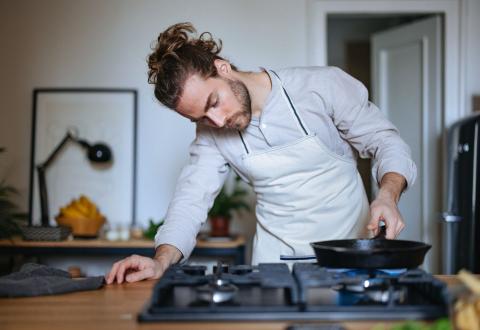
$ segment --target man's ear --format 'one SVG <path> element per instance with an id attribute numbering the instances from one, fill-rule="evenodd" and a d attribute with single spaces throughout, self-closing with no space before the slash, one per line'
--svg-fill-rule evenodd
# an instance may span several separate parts
<path id="1" fill-rule="evenodd" d="M 230 73 L 231 75 L 232 70 L 231 66 L 229 62 L 221 59 L 216 59 L 215 61 L 214 59 L 214 64 L 217 70 L 217 73 L 222 77 L 226 78 L 230 78 Z"/>

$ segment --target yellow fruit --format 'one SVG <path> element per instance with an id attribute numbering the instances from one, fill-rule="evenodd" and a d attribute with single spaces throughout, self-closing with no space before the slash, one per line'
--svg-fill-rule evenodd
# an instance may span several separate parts
<path id="1" fill-rule="evenodd" d="M 95 204 L 90 204 L 88 207 L 89 212 L 89 216 L 91 217 L 95 217 L 95 216 L 98 212 L 97 208 Z"/>
<path id="2" fill-rule="evenodd" d="M 61 208 L 61 215 L 67 218 L 75 218 L 73 219 L 80 218 L 85 218 L 85 215 L 81 212 L 74 208 L 70 207 L 65 207 L 67 208 Z"/>
<path id="3" fill-rule="evenodd" d="M 94 222 L 104 221 L 104 217 L 99 211 L 96 205 L 85 195 L 81 195 L 78 199 L 72 199 L 70 203 L 66 206 L 60 208 L 60 211 L 57 218 L 62 218 L 79 219 L 90 220 Z"/>
<path id="4" fill-rule="evenodd" d="M 85 217 L 88 217 L 89 213 L 89 211 L 88 207 L 83 204 L 78 200 L 77 200 L 73 202 L 72 208 L 76 209 L 82 213 Z"/>
<path id="5" fill-rule="evenodd" d="M 97 218 L 98 216 L 98 211 L 96 206 L 87 196 L 83 195 L 81 195 L 79 199 L 80 203 L 84 206 L 85 206 L 88 211 L 87 213 L 89 218 Z"/>
<path id="6" fill-rule="evenodd" d="M 86 196 L 85 195 L 81 195 L 79 199 L 80 202 L 86 205 L 93 204 L 90 199 Z"/>

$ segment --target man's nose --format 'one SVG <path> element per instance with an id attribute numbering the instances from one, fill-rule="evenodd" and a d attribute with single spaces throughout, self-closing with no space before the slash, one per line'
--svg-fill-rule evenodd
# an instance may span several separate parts
<path id="1" fill-rule="evenodd" d="M 224 113 L 218 109 L 212 108 L 211 110 L 206 113 L 206 117 L 212 121 L 216 126 L 220 128 L 224 126 L 225 125 L 226 117 Z"/>

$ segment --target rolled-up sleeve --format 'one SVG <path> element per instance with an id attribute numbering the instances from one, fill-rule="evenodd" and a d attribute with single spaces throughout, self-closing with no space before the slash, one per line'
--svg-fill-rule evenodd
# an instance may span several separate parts
<path id="1" fill-rule="evenodd" d="M 332 68 L 330 74 L 330 85 L 329 92 L 331 108 L 330 113 L 334 122 L 342 137 L 350 143 L 358 152 L 360 157 L 373 159 L 372 174 L 378 183 L 387 172 L 395 172 L 405 177 L 408 188 L 414 184 L 416 177 L 416 167 L 411 157 L 411 152 L 409 147 L 401 138 L 397 129 L 374 104 L 368 101 L 368 92 L 363 84 L 338 68 Z"/>
<path id="2" fill-rule="evenodd" d="M 208 128 L 197 124 L 196 138 L 192 143 L 189 151 L 190 155 L 188 163 L 182 170 L 177 182 L 175 192 L 166 214 L 164 225 L 160 227 L 155 237 L 155 248 L 163 244 L 173 245 L 180 250 L 185 259 L 189 257 L 196 244 L 196 237 L 202 225 L 207 219 L 208 211 L 212 207 L 214 200 L 224 183 L 229 171 L 229 167 L 226 161 L 217 148 L 214 140 Z"/>

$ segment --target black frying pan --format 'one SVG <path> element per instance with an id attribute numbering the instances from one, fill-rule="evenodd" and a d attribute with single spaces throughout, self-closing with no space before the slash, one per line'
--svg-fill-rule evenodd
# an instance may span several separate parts
<path id="1" fill-rule="evenodd" d="M 422 264 L 426 253 L 432 246 L 421 242 L 402 240 L 395 240 L 385 239 L 385 227 L 381 227 L 380 233 L 372 239 L 357 239 L 335 240 L 323 241 L 310 243 L 316 255 L 317 260 L 320 266 L 335 268 L 414 268 Z"/>

